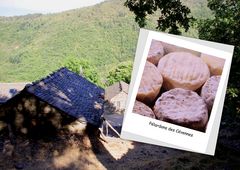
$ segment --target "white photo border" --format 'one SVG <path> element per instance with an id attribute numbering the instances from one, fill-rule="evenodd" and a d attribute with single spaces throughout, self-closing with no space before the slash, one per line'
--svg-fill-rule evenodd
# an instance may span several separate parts
<path id="1" fill-rule="evenodd" d="M 219 103 L 222 97 L 224 99 L 226 91 L 226 83 L 228 80 L 230 69 L 233 51 L 233 46 L 227 45 L 201 40 L 179 36 L 158 32 L 141 29 L 139 37 L 139 41 L 144 39 L 140 35 L 148 36 L 145 39 L 145 42 L 138 42 L 138 46 L 136 52 L 133 71 L 126 107 L 121 135 L 122 138 L 126 139 L 130 139 L 127 133 L 145 137 L 146 138 L 151 139 L 160 143 L 166 143 L 170 146 L 175 146 L 181 149 L 214 155 L 214 152 L 207 152 L 208 145 L 210 136 L 213 132 L 212 129 L 216 118 L 216 114 L 221 114 L 218 110 L 222 110 L 223 106 L 223 102 Z M 209 121 L 205 132 L 202 132 L 170 123 L 142 116 L 138 114 L 132 112 L 137 93 L 139 87 L 145 64 L 150 46 L 153 39 L 188 49 L 189 49 L 214 56 L 225 59 L 225 62 L 221 78 Z M 174 133 L 154 127 L 149 125 L 149 122 L 152 122 L 156 124 L 181 130 L 181 131 L 189 133 L 194 135 L 192 137 L 181 135 L 183 134 Z M 219 124 L 216 132 L 215 128 L 213 133 L 219 133 L 218 132 Z M 213 44 L 209 47 L 209 43 Z M 216 143 L 216 141 L 212 143 Z"/>

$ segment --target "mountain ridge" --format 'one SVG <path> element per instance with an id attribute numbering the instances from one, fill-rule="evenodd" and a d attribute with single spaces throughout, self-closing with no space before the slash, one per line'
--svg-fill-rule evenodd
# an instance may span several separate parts
<path id="1" fill-rule="evenodd" d="M 66 58 L 73 57 L 83 58 L 89 61 L 89 63 L 98 69 L 103 82 L 108 72 L 118 64 L 126 61 L 133 60 L 137 41 L 139 28 L 134 20 L 134 16 L 123 4 L 124 0 L 109 0 L 92 6 L 51 14 L 36 14 L 14 17 L 0 17 L 0 58 L 1 62 L 0 71 L 0 82 L 8 82 L 33 81 L 44 76 L 60 67 Z M 155 29 L 156 23 L 155 16 L 149 18 L 148 29 Z M 202 2 L 207 0 L 202 0 Z"/>

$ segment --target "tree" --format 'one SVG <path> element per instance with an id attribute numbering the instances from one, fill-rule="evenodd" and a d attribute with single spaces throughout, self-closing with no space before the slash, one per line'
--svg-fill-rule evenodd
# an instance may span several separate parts
<path id="1" fill-rule="evenodd" d="M 235 46 L 231 69 L 228 86 L 226 103 L 225 104 L 229 112 L 233 112 L 232 111 L 240 113 L 240 69 L 239 70 L 240 62 L 240 5 L 240 0 L 208 0 L 208 7 L 213 11 L 215 18 L 211 19 L 203 20 L 199 22 L 199 38 L 200 38 L 212 41 L 216 41 L 222 43 L 230 44 Z"/>
<path id="2" fill-rule="evenodd" d="M 98 74 L 94 67 L 86 60 L 77 58 L 75 57 L 69 57 L 64 61 L 63 66 L 67 67 L 70 70 L 74 72 L 83 76 L 90 81 L 97 84 L 97 85 L 101 86 L 100 79 Z"/>
<path id="3" fill-rule="evenodd" d="M 168 33 L 181 34 L 181 33 L 178 28 L 182 27 L 187 31 L 190 27 L 189 23 L 193 18 L 189 16 L 190 13 L 190 9 L 182 4 L 180 0 L 126 0 L 125 4 L 129 9 L 131 11 L 135 14 L 135 20 L 138 24 L 141 28 L 142 27 L 146 26 L 146 19 L 147 15 L 151 15 L 155 13 L 158 9 L 160 12 L 160 16 L 157 22 L 158 22 L 157 29 L 164 31 L 168 30 L 170 32 Z"/>
<path id="4" fill-rule="evenodd" d="M 127 83 L 130 83 L 131 79 L 132 66 L 132 62 L 124 62 L 120 64 L 116 67 L 116 68 L 109 72 L 108 76 L 107 77 L 107 81 L 106 85 L 108 86 L 114 84 L 116 82 L 123 81 Z"/>

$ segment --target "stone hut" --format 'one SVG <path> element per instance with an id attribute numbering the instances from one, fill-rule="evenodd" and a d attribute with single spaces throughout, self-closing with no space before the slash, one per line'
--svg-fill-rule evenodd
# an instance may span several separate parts
<path id="1" fill-rule="evenodd" d="M 44 78 L 31 84 L 26 85 L 24 89 L 0 106 L 0 121 L 10 124 L 14 132 L 19 132 L 25 134 L 35 133 L 37 130 L 46 133 L 51 129 L 58 129 L 76 120 L 82 121 L 97 127 L 101 125 L 101 117 L 103 113 L 104 93 L 104 89 L 97 86 L 78 74 L 72 72 L 65 68 L 62 68 Z"/>
<path id="2" fill-rule="evenodd" d="M 125 109 L 125 105 L 127 98 L 128 94 L 128 90 L 129 86 L 128 84 L 122 81 L 120 81 L 106 88 L 105 98 L 116 110 L 120 111 Z"/>

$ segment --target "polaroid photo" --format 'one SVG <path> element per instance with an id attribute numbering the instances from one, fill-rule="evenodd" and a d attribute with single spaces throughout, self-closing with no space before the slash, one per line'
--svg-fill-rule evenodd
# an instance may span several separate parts
<path id="1" fill-rule="evenodd" d="M 201 153 L 210 155 L 214 155 L 225 96 L 234 47 L 229 45 L 217 43 L 191 38 L 142 29 L 140 31 L 131 80 L 121 134 L 121 138 L 131 140 L 169 147 Z"/>

